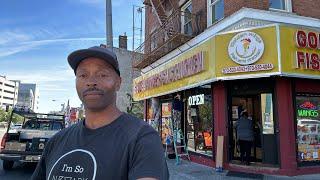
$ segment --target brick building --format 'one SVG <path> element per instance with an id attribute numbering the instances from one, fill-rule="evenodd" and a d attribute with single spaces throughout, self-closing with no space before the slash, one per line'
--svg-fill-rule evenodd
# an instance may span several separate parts
<path id="1" fill-rule="evenodd" d="M 142 71 L 141 76 L 133 81 L 134 100 L 145 100 L 145 120 L 154 126 L 159 133 L 164 143 L 167 135 L 172 133 L 168 127 L 170 121 L 173 117 L 173 111 L 177 110 L 181 112 L 181 122 L 179 126 L 186 140 L 185 144 L 192 161 L 215 167 L 219 164 L 217 157 L 222 156 L 223 168 L 230 170 L 258 173 L 292 175 L 316 173 L 320 171 L 320 19 L 320 0 L 314 0 L 306 1 L 302 0 L 145 0 L 146 11 L 145 22 L 145 41 L 136 51 L 137 56 L 133 56 L 133 67 Z M 254 133 L 250 157 L 251 166 L 243 165 L 241 161 L 237 136 L 236 124 L 243 110 L 247 110 L 253 125 L 252 129 Z M 176 105 L 176 98 L 179 93 L 181 107 Z M 218 144 L 218 137 L 222 138 L 224 143 Z M 225 153 L 219 155 L 220 150 Z"/>

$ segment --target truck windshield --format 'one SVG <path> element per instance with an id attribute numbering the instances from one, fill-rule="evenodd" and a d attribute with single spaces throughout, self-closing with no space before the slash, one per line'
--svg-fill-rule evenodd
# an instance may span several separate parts
<path id="1" fill-rule="evenodd" d="M 62 127 L 61 123 L 57 122 L 43 121 L 40 121 L 30 120 L 26 122 L 24 126 L 24 129 L 30 129 L 47 130 L 58 130 L 62 129 Z"/>

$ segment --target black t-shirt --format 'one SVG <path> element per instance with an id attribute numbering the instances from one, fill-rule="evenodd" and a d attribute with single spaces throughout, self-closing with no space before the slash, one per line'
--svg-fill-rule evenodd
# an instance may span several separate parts
<path id="1" fill-rule="evenodd" d="M 153 128 L 143 121 L 124 113 L 113 122 L 103 127 L 94 130 L 86 128 L 83 121 L 69 128 L 63 130 L 50 139 L 46 146 L 41 159 L 31 179 L 34 180 L 43 179 L 52 180 L 68 179 L 87 180 L 97 180 L 106 179 L 117 180 L 136 179 L 146 177 L 152 177 L 161 180 L 165 180 L 169 179 L 169 175 L 159 135 Z"/>

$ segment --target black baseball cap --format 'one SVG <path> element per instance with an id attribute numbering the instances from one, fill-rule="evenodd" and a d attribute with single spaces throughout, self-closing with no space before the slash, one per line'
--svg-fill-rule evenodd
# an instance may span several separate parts
<path id="1" fill-rule="evenodd" d="M 68 57 L 68 62 L 71 67 L 74 71 L 75 75 L 76 74 L 76 70 L 81 61 L 87 58 L 91 57 L 95 57 L 103 60 L 112 66 L 118 75 L 120 76 L 119 64 L 118 63 L 116 54 L 111 50 L 107 48 L 103 45 L 99 45 L 101 46 L 94 46 L 87 49 L 83 49 L 77 50 L 71 53 Z"/>

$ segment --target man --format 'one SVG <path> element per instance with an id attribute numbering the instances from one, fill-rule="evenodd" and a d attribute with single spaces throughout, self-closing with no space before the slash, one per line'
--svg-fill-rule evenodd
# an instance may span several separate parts
<path id="1" fill-rule="evenodd" d="M 116 55 L 111 51 L 106 48 L 96 46 L 88 49 L 84 49 L 73 52 L 68 57 L 68 61 L 75 73 L 76 77 L 76 87 L 78 95 L 84 105 L 86 119 L 71 127 L 63 130 L 57 134 L 48 142 L 44 151 L 43 156 L 34 173 L 31 179 L 78 179 L 94 179 L 98 180 L 103 179 L 119 180 L 121 179 L 166 180 L 169 178 L 167 166 L 164 156 L 161 141 L 159 135 L 153 128 L 143 121 L 120 111 L 116 105 L 116 94 L 120 87 L 121 81 L 119 67 Z"/>
<path id="2" fill-rule="evenodd" d="M 251 149 L 252 143 L 254 139 L 253 127 L 252 120 L 248 119 L 248 114 L 247 110 L 243 110 L 240 114 L 240 117 L 236 123 L 235 128 L 236 126 L 237 134 L 237 139 L 240 146 L 241 162 L 242 163 L 244 163 L 244 159 L 245 161 L 246 165 L 250 165 Z"/>

